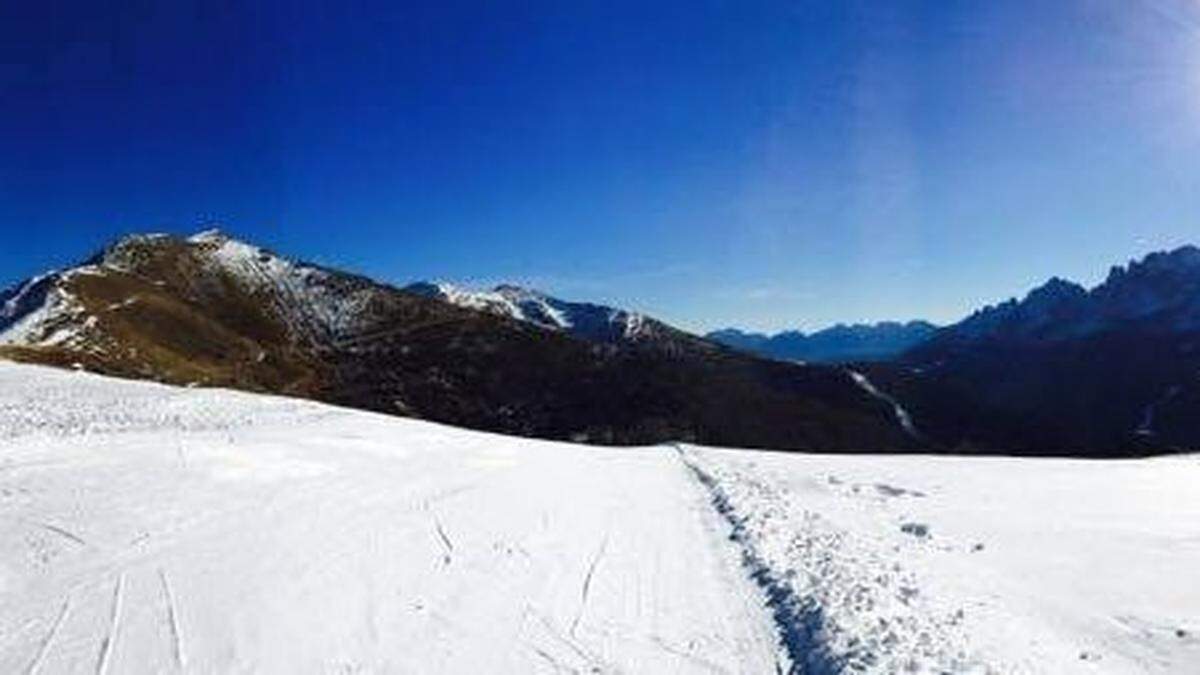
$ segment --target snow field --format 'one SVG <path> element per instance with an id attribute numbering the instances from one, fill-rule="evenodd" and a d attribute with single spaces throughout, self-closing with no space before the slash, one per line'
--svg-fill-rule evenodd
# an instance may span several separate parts
<path id="1" fill-rule="evenodd" d="M 687 461 L 701 473 L 776 594 L 782 592 L 812 633 L 814 670 L 886 672 L 1195 673 L 1200 665 L 1200 470 L 1200 458 L 1189 456 L 1115 462 L 1033 459 L 891 456 L 841 457 L 686 448 Z"/>
<path id="2" fill-rule="evenodd" d="M 288 399 L 217 390 L 176 388 L 0 362 L 0 673 L 281 672 L 291 673 L 494 672 L 758 673 L 795 672 L 1195 673 L 1200 659 L 1200 460 L 1195 456 L 1117 462 L 911 456 L 825 456 L 683 447 L 612 449 L 503 437 Z"/>
<path id="3" fill-rule="evenodd" d="M 501 437 L 289 400 L 214 390 L 180 389 L 0 363 L 0 668 L 4 673 L 257 672 L 774 672 L 779 656 L 774 630 L 705 496 L 675 455 L 662 449 L 616 451 Z"/>

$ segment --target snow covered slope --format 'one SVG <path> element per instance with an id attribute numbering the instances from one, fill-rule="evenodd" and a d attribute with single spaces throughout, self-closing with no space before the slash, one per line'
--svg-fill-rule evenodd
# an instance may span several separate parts
<path id="1" fill-rule="evenodd" d="M 1200 659 L 1200 491 L 1200 460 L 1189 456 L 1137 461 L 815 456 L 683 447 L 605 449 L 498 436 L 287 399 L 213 389 L 186 389 L 0 362 L 0 673 L 681 672 L 768 672 L 1192 673 Z"/>
<path id="2" fill-rule="evenodd" d="M 778 649 L 771 624 L 701 491 L 671 450 L 606 450 L 501 437 L 297 401 L 216 390 L 187 390 L 33 367 L 0 364 L 0 673 L 89 673 L 632 672 L 773 672 Z"/>
<path id="3" fill-rule="evenodd" d="M 684 454 L 736 530 L 761 583 L 777 600 L 774 611 L 792 626 L 790 642 L 818 672 L 1197 673 L 1200 655 L 1200 456 L 1183 456 L 1145 460 L 1095 461 L 1036 459 L 928 457 L 826 457 L 810 455 L 690 449 Z"/>

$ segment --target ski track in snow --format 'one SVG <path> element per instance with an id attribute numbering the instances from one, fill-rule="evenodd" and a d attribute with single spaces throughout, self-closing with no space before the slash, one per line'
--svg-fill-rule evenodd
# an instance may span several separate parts
<path id="1" fill-rule="evenodd" d="M 117 641 L 121 624 L 124 596 L 125 576 L 122 572 L 118 577 L 114 585 L 111 608 L 107 632 L 102 641 L 100 651 L 95 670 L 96 675 L 106 675 L 111 661 L 112 653 Z"/>
<path id="2" fill-rule="evenodd" d="M 608 536 L 606 534 L 599 547 L 590 562 L 581 587 L 580 600 L 579 608 L 573 621 L 570 630 L 570 635 L 574 637 L 585 612 L 587 605 L 589 593 L 593 577 L 600 562 L 603 557 L 608 544 Z"/>
<path id="3" fill-rule="evenodd" d="M 40 670 L 43 663 L 53 644 L 56 637 L 68 615 L 70 610 L 70 597 L 64 600 L 61 608 L 50 628 L 41 642 L 38 648 L 36 655 L 26 671 L 26 675 L 36 675 Z"/>
<path id="4" fill-rule="evenodd" d="M 440 520 L 435 517 L 434 521 L 435 529 L 440 541 L 446 550 L 443 559 L 444 564 L 447 565 L 451 564 L 454 547 L 452 542 L 446 532 Z"/>
<path id="5" fill-rule="evenodd" d="M 176 666 L 181 670 L 186 669 L 186 659 L 183 642 L 183 636 L 179 621 L 176 604 L 167 574 L 160 568 L 158 573 L 166 609 L 168 625 L 171 637 L 172 647 L 172 655 Z"/>
<path id="6" fill-rule="evenodd" d="M 86 546 L 88 542 L 71 532 L 63 528 L 46 523 L 39 523 L 38 525 L 45 530 L 53 533 L 82 546 Z"/>

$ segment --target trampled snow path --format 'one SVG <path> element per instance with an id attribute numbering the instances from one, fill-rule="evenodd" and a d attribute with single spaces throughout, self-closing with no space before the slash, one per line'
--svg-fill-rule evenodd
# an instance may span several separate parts
<path id="1" fill-rule="evenodd" d="M 773 597 L 775 610 L 791 627 L 789 640 L 800 647 L 796 660 L 809 660 L 810 672 L 1199 673 L 1200 662 L 1200 456 L 1123 461 L 892 456 L 846 457 L 686 448 L 681 452 L 708 486 L 748 552 L 758 580 Z"/>
<path id="2" fill-rule="evenodd" d="M 288 400 L 221 391 L 180 389 L 0 363 L 0 673 L 609 672 L 774 672 L 779 651 L 773 627 L 708 501 L 672 450 L 607 450 L 500 437 Z"/>
<path id="3" fill-rule="evenodd" d="M 715 672 L 771 673 L 797 659 L 809 672 L 1196 673 L 1200 653 L 1200 459 L 1194 456 L 1116 462 L 918 457 L 841 457 L 692 448 L 603 449 L 502 437 L 284 399 L 215 390 L 188 390 L 0 362 L 0 673 Z"/>

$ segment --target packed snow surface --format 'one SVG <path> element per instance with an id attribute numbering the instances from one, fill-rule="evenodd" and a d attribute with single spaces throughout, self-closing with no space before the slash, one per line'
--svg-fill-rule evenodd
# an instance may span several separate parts
<path id="1" fill-rule="evenodd" d="M 606 449 L 502 437 L 286 399 L 217 390 L 182 389 L 0 362 L 0 673 L 721 672 L 877 672 L 1192 673 L 1200 659 L 1200 462 L 1194 456 L 1123 462 L 907 457 L 839 457 L 674 447 Z"/>
<path id="2" fill-rule="evenodd" d="M 285 399 L 215 390 L 183 389 L 0 363 L 0 673 L 279 673 L 774 672 L 779 648 L 770 619 L 703 491 L 671 449 L 609 450 L 501 437 Z"/>
<path id="3" fill-rule="evenodd" d="M 792 625 L 791 639 L 815 672 L 1200 673 L 1200 458 L 1191 456 L 1125 461 L 889 456 L 834 457 L 776 453 L 696 449 L 684 455 L 735 529 L 761 584 L 776 600 L 776 613 Z"/>

